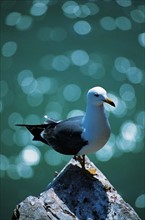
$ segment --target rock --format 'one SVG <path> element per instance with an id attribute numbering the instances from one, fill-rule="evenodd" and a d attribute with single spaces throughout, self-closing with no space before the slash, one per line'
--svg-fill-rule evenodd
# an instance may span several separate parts
<path id="1" fill-rule="evenodd" d="M 86 171 L 82 169 L 79 162 L 73 159 L 70 160 L 70 161 L 51 183 L 48 185 L 46 190 L 40 194 L 39 198 L 32 196 L 28 197 L 17 206 L 13 213 L 12 219 L 15 220 L 19 219 L 20 220 L 39 220 L 84 220 L 138 220 L 140 219 L 134 210 L 129 204 L 124 201 L 107 179 L 97 167 L 86 157 Z"/>

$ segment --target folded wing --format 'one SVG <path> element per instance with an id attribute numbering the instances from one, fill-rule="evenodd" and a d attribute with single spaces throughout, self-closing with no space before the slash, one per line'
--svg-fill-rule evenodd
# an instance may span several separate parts
<path id="1" fill-rule="evenodd" d="M 82 147 L 86 145 L 88 142 L 88 141 L 83 139 L 82 136 L 83 129 L 82 126 L 82 121 L 83 117 L 81 116 L 76 116 L 78 117 L 73 117 L 63 121 L 58 122 L 54 127 L 55 128 L 51 129 L 48 127 L 42 132 L 42 136 L 46 141 L 49 145 L 51 145 L 54 149 L 60 153 L 68 155 L 74 155 L 78 153 Z"/>

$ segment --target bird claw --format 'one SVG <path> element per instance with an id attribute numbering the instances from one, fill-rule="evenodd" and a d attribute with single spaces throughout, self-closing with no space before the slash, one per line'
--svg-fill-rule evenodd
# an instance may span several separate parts
<path id="1" fill-rule="evenodd" d="M 82 167 L 82 168 L 87 175 L 92 178 L 93 178 L 93 176 L 97 174 L 97 170 L 93 167 L 85 168 L 85 155 L 79 156 L 81 155 L 77 156 L 74 156 L 73 158 L 78 161 L 79 161 Z"/>

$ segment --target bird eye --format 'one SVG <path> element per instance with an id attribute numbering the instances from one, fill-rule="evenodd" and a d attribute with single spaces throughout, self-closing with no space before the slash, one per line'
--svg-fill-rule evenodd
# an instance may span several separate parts
<path id="1" fill-rule="evenodd" d="M 95 94 L 96 97 L 99 97 L 99 94 Z"/>

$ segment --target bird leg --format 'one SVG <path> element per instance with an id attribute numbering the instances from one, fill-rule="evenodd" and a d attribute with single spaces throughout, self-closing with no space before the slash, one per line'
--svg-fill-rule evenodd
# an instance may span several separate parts
<path id="1" fill-rule="evenodd" d="M 85 169 L 85 155 L 81 155 L 77 156 L 75 154 L 74 159 L 79 161 L 83 169 Z"/>
<path id="2" fill-rule="evenodd" d="M 77 156 L 75 155 L 73 158 L 78 161 L 79 161 L 82 167 L 82 168 L 87 175 L 91 178 L 93 178 L 93 176 L 97 174 L 97 170 L 96 169 L 91 167 L 89 168 L 85 168 L 85 155 L 81 155 Z"/>

